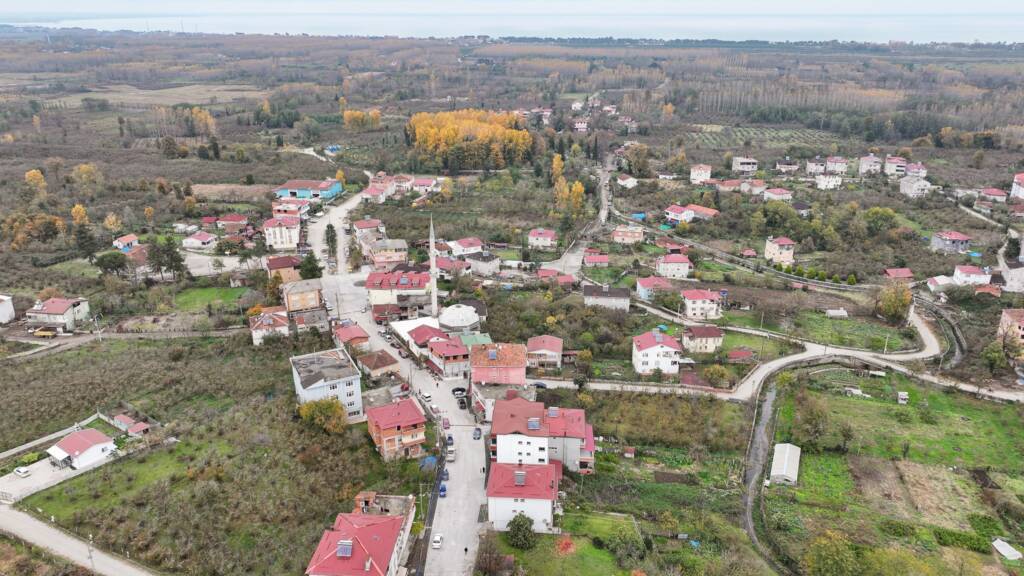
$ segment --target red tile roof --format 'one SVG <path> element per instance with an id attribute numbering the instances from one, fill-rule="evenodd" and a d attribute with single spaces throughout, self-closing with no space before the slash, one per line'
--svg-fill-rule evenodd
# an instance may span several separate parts
<path id="1" fill-rule="evenodd" d="M 700 205 L 694 204 L 690 204 L 685 207 L 685 210 L 692 211 L 696 214 L 705 217 L 712 218 L 718 215 L 719 211 L 715 209 L 706 207 Z"/>
<path id="2" fill-rule="evenodd" d="M 975 294 L 988 294 L 998 298 L 1001 296 L 1001 289 L 999 286 L 991 284 L 986 284 L 975 287 Z"/>
<path id="3" fill-rule="evenodd" d="M 288 190 L 311 189 L 325 189 L 330 187 L 332 183 L 331 179 L 320 181 L 321 180 L 298 179 L 292 179 L 294 180 L 289 180 L 275 190 Z"/>
<path id="4" fill-rule="evenodd" d="M 984 271 L 980 267 L 972 265 L 959 265 L 955 267 L 955 271 L 967 275 L 985 275 Z"/>
<path id="5" fill-rule="evenodd" d="M 636 281 L 637 286 L 646 290 L 654 289 L 655 290 L 671 290 L 673 287 L 670 281 L 664 278 L 655 276 L 645 278 L 641 278 Z"/>
<path id="6" fill-rule="evenodd" d="M 421 347 L 428 343 L 431 339 L 436 338 L 446 339 L 448 338 L 447 334 L 438 328 L 424 324 L 417 327 L 408 332 L 409 336 L 416 345 Z"/>
<path id="7" fill-rule="evenodd" d="M 719 328 L 715 326 L 705 325 L 690 326 L 685 330 L 687 337 L 695 339 L 718 338 L 724 337 L 724 332 Z"/>
<path id="8" fill-rule="evenodd" d="M 369 334 L 360 326 L 354 323 L 346 326 L 339 325 L 334 330 L 334 334 L 335 338 L 339 344 L 344 344 L 357 339 L 365 338 L 369 338 Z"/>
<path id="9" fill-rule="evenodd" d="M 772 196 L 791 196 L 792 192 L 786 189 L 780 188 L 773 188 L 764 191 L 764 194 Z"/>
<path id="10" fill-rule="evenodd" d="M 77 298 L 64 298 L 54 297 L 42 302 L 39 308 L 34 308 L 28 311 L 30 312 L 49 315 L 61 315 L 67 312 L 73 305 L 81 300 Z"/>
<path id="11" fill-rule="evenodd" d="M 509 367 L 518 368 L 526 366 L 526 346 L 521 344 L 501 343 L 493 343 L 474 346 L 471 350 L 471 367 Z"/>
<path id="12" fill-rule="evenodd" d="M 663 333 L 657 330 L 653 330 L 633 337 L 633 345 L 637 350 L 642 351 L 659 346 L 664 346 L 677 351 L 682 351 L 682 347 L 678 340 L 671 336 Z"/>
<path id="13" fill-rule="evenodd" d="M 702 289 L 690 289 L 681 291 L 681 295 L 684 300 L 692 300 L 696 301 L 701 300 L 709 300 L 718 301 L 720 298 L 720 294 L 713 291 Z"/>
<path id="14" fill-rule="evenodd" d="M 248 218 L 246 216 L 239 214 L 233 213 L 218 217 L 217 220 L 219 222 L 234 223 L 244 223 L 248 222 Z"/>
<path id="15" fill-rule="evenodd" d="M 269 330 L 288 326 L 289 322 L 286 310 L 284 306 L 264 307 L 259 314 L 254 315 L 249 318 L 249 322 L 250 330 Z"/>
<path id="16" fill-rule="evenodd" d="M 262 226 L 265 230 L 266 228 L 283 227 L 292 228 L 300 226 L 301 221 L 299 218 L 291 216 L 276 216 L 269 219 L 265 220 Z"/>
<path id="17" fill-rule="evenodd" d="M 913 279 L 913 274 L 910 268 L 887 268 L 885 271 L 886 278 L 893 279 Z"/>
<path id="18" fill-rule="evenodd" d="M 1016 184 L 1024 186 L 1024 173 L 1015 174 L 1014 181 Z"/>
<path id="19" fill-rule="evenodd" d="M 1007 197 L 1007 193 L 1001 189 L 993 188 L 986 188 L 981 191 L 981 194 L 992 197 L 1000 197 L 1004 198 Z"/>
<path id="20" fill-rule="evenodd" d="M 215 236 L 207 232 L 203 231 L 199 231 L 186 238 L 202 242 L 207 242 L 216 238 Z"/>
<path id="21" fill-rule="evenodd" d="M 527 352 L 549 351 L 561 354 L 563 350 L 563 339 L 549 335 L 542 335 L 529 338 L 527 342 Z"/>
<path id="22" fill-rule="evenodd" d="M 381 223 L 381 221 L 377 219 L 363 219 L 355 221 L 352 225 L 357 229 L 371 229 L 379 227 Z"/>
<path id="23" fill-rule="evenodd" d="M 298 268 L 303 260 L 299 257 L 294 255 L 287 255 L 285 256 L 272 256 L 267 258 L 267 269 L 271 271 L 290 268 Z"/>
<path id="24" fill-rule="evenodd" d="M 358 357 L 357 361 L 371 371 L 393 365 L 398 364 L 398 361 L 385 350 L 379 350 Z"/>
<path id="25" fill-rule="evenodd" d="M 367 409 L 366 414 L 370 425 L 385 429 L 395 428 L 399 426 L 406 427 L 411 427 L 426 423 L 426 419 L 422 411 L 414 400 L 407 398 L 394 403 Z"/>
<path id="26" fill-rule="evenodd" d="M 426 288 L 430 283 L 430 272 L 373 272 L 368 275 L 365 285 L 367 290 L 417 290 Z"/>
<path id="27" fill-rule="evenodd" d="M 957 241 L 967 241 L 971 240 L 971 237 L 956 231 L 944 231 L 936 233 L 938 237 L 946 240 Z"/>
<path id="28" fill-rule="evenodd" d="M 482 247 L 484 243 L 479 238 L 475 237 L 468 237 L 454 241 L 454 243 L 465 249 L 467 248 Z"/>
<path id="29" fill-rule="evenodd" d="M 78 455 L 97 445 L 107 443 L 112 441 L 110 438 L 98 430 L 91 428 L 87 428 L 70 433 L 54 445 L 69 455 L 73 457 Z"/>
<path id="30" fill-rule="evenodd" d="M 544 238 L 555 239 L 557 236 L 556 232 L 553 230 L 541 228 L 534 228 L 529 233 L 529 238 Z"/>
<path id="31" fill-rule="evenodd" d="M 522 465 L 498 463 L 492 464 L 487 484 L 487 496 L 497 498 L 518 498 L 553 501 L 557 499 L 559 483 L 561 476 L 561 465 L 553 462 L 542 465 Z M 516 484 L 516 471 L 525 472 L 525 480 L 522 486 Z"/>
<path id="32" fill-rule="evenodd" d="M 589 254 L 584 256 L 584 262 L 588 264 L 607 263 L 609 262 L 609 256 L 605 254 Z"/>
<path id="33" fill-rule="evenodd" d="M 558 271 L 553 269 L 541 268 L 537 270 L 537 276 L 542 279 L 558 276 Z"/>
<path id="34" fill-rule="evenodd" d="M 667 254 L 662 256 L 658 259 L 660 263 L 673 264 L 690 264 L 691 262 L 688 257 L 684 254 Z"/>
<path id="35" fill-rule="evenodd" d="M 518 434 L 536 437 L 567 437 L 585 439 L 586 423 L 585 410 L 577 409 L 554 408 L 556 416 L 549 416 L 550 409 L 545 409 L 543 403 L 530 401 L 519 397 L 505 400 L 497 400 L 493 406 L 491 435 Z M 540 425 L 537 429 L 530 429 L 528 425 L 531 418 L 539 419 Z"/>
<path id="36" fill-rule="evenodd" d="M 306 574 L 315 574 L 319 576 L 353 576 L 358 575 L 385 576 L 397 541 L 403 529 L 405 518 L 401 516 L 368 515 L 354 514 L 339 514 L 332 529 L 324 532 L 306 570 Z M 348 557 L 338 557 L 338 542 L 349 539 L 352 543 L 352 555 Z"/>
<path id="37" fill-rule="evenodd" d="M 116 243 L 126 244 L 138 242 L 138 237 L 134 234 L 128 234 L 120 237 L 115 240 Z"/>
<path id="38" fill-rule="evenodd" d="M 795 245 L 796 242 L 789 238 L 784 236 L 780 236 L 775 238 L 770 241 L 779 246 L 791 245 Z"/>
<path id="39" fill-rule="evenodd" d="M 451 339 L 430 342 L 428 346 L 431 353 L 442 358 L 461 356 L 469 355 L 469 348 L 464 345 L 459 338 L 449 338 Z"/>

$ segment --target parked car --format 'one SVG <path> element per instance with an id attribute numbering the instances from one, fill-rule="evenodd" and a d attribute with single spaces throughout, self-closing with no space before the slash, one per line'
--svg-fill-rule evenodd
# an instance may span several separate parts
<path id="1" fill-rule="evenodd" d="M 456 458 L 456 449 L 453 447 L 448 447 L 446 453 L 446 462 L 455 462 Z"/>
<path id="2" fill-rule="evenodd" d="M 534 382 L 533 384 L 535 388 L 540 389 L 545 389 L 547 388 L 547 384 L 543 382 Z"/>
<path id="3" fill-rule="evenodd" d="M 423 402 L 430 403 L 432 400 L 432 394 L 428 392 L 421 392 L 421 398 L 425 401 Z"/>
<path id="4" fill-rule="evenodd" d="M 31 470 L 25 467 L 18 467 L 13 470 L 15 475 L 21 478 L 25 478 L 31 475 Z"/>
<path id="5" fill-rule="evenodd" d="M 441 414 L 441 410 L 439 406 L 433 403 L 430 407 L 432 412 L 435 416 Z"/>
<path id="6" fill-rule="evenodd" d="M 410 354 L 403 349 L 399 348 L 398 353 L 401 358 L 408 358 Z"/>
<path id="7" fill-rule="evenodd" d="M 449 470 L 446 468 L 442 470 L 442 480 L 444 481 L 448 481 L 450 477 Z"/>
<path id="8" fill-rule="evenodd" d="M 443 539 L 444 539 L 442 534 L 435 534 L 432 539 L 431 546 L 434 549 L 440 549 L 443 543 Z"/>
<path id="9" fill-rule="evenodd" d="M 442 423 L 444 429 L 449 429 L 451 425 L 449 419 L 447 418 L 443 418 Z"/>
<path id="10" fill-rule="evenodd" d="M 474 428 L 473 437 L 474 440 L 478 440 L 482 437 L 482 432 L 480 428 L 478 427 Z"/>
<path id="11" fill-rule="evenodd" d="M 447 490 L 446 486 L 443 482 L 440 486 L 439 491 L 439 496 L 443 498 L 444 497 L 446 497 Z"/>
<path id="12" fill-rule="evenodd" d="M 468 408 L 468 403 L 466 399 L 467 398 L 459 398 L 458 401 L 459 408 L 464 410 Z"/>
<path id="13" fill-rule="evenodd" d="M 452 435 L 448 433 L 446 440 L 447 447 L 448 446 L 453 446 L 454 444 L 454 439 Z"/>
<path id="14" fill-rule="evenodd" d="M 456 387 L 452 389 L 452 394 L 457 398 L 463 397 L 465 396 L 467 391 L 466 388 L 462 387 Z"/>

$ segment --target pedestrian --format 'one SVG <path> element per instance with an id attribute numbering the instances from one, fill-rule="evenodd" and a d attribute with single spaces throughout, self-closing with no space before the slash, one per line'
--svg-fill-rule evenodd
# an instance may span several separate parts
<path id="1" fill-rule="evenodd" d="M 464 550 L 464 554 L 467 554 L 468 556 L 468 547 L 465 547 Z"/>

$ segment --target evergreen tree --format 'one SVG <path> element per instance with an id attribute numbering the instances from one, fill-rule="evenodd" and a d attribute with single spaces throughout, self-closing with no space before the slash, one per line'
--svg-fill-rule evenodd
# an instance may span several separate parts
<path id="1" fill-rule="evenodd" d="M 75 226 L 74 238 L 76 251 L 82 257 L 86 259 L 91 263 L 94 259 L 95 254 L 99 248 L 98 242 L 89 227 L 85 225 Z"/>
<path id="2" fill-rule="evenodd" d="M 310 251 L 303 259 L 300 264 L 299 271 L 301 279 L 309 279 L 320 278 L 322 275 L 322 269 L 314 253 Z"/>

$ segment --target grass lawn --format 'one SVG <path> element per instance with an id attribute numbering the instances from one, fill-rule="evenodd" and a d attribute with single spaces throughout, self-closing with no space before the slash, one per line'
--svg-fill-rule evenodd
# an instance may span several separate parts
<path id="1" fill-rule="evenodd" d="M 595 282 L 603 284 L 612 284 L 617 282 L 624 268 L 616 267 L 588 267 L 583 269 L 582 273 L 584 274 Z"/>
<path id="2" fill-rule="evenodd" d="M 491 252 L 498 257 L 503 260 L 521 260 L 521 253 L 519 249 L 513 248 L 505 248 L 507 249 L 492 250 Z"/>
<path id="3" fill-rule="evenodd" d="M 909 338 L 906 332 L 874 320 L 862 318 L 830 319 L 820 312 L 805 310 L 798 315 L 794 321 L 793 335 L 820 343 L 879 351 L 886 349 L 890 352 L 912 348 L 914 344 L 913 338 Z"/>
<path id="4" fill-rule="evenodd" d="M 578 536 L 598 537 L 606 539 L 622 528 L 633 529 L 634 525 L 632 520 L 627 516 L 595 512 L 586 513 L 570 512 L 563 515 L 561 525 L 563 531 Z"/>
<path id="5" fill-rule="evenodd" d="M 96 429 L 109 437 L 114 438 L 123 434 L 120 430 L 108 423 L 98 418 L 86 426 L 87 428 Z"/>
<path id="6" fill-rule="evenodd" d="M 0 358 L 28 351 L 36 348 L 39 346 L 31 343 L 9 340 L 0 341 Z"/>
<path id="7" fill-rule="evenodd" d="M 561 554 L 556 548 L 559 537 L 548 535 L 539 535 L 537 544 L 533 549 L 524 551 L 510 547 L 503 536 L 498 538 L 499 547 L 503 553 L 515 555 L 517 563 L 524 567 L 527 574 L 534 576 L 564 576 L 625 575 L 629 572 L 620 568 L 610 551 L 597 549 L 589 538 L 581 537 L 571 537 L 575 548 L 571 553 Z"/>
<path id="8" fill-rule="evenodd" d="M 744 311 L 737 310 L 733 311 L 726 311 L 717 323 L 721 325 L 730 325 L 734 326 L 772 331 L 780 331 L 780 327 L 769 319 L 762 325 L 762 317 L 760 313 L 752 311 Z"/>
<path id="9" fill-rule="evenodd" d="M 184 312 L 199 312 L 205 310 L 208 305 L 219 306 L 231 306 L 249 289 L 244 287 L 233 288 L 215 287 L 208 288 L 189 288 L 178 293 L 175 297 L 175 304 L 177 309 Z"/>
<path id="10" fill-rule="evenodd" d="M 725 331 L 722 349 L 724 353 L 737 348 L 747 348 L 755 352 L 762 361 L 776 358 L 791 353 L 794 348 L 792 344 L 783 340 L 730 331 Z"/>
<path id="11" fill-rule="evenodd" d="M 73 259 L 49 266 L 47 270 L 56 271 L 68 276 L 86 278 L 98 278 L 101 273 L 99 269 L 84 259 Z"/>

